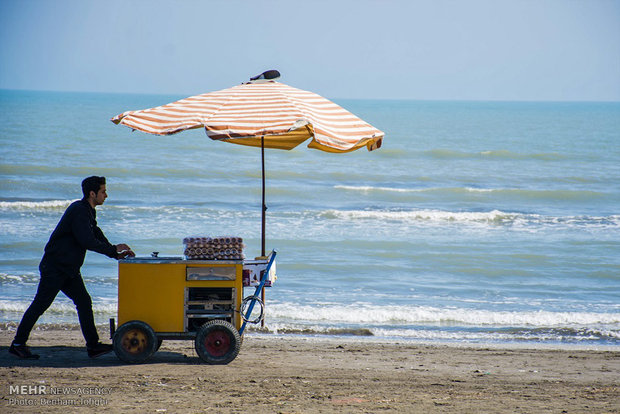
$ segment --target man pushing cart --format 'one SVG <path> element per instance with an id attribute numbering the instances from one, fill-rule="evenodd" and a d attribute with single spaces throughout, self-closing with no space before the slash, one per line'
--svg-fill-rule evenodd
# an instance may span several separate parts
<path id="1" fill-rule="evenodd" d="M 263 288 L 271 286 L 275 280 L 275 264 L 276 252 L 272 251 L 269 255 L 255 260 L 231 259 L 197 259 L 193 256 L 177 257 L 160 257 L 155 253 L 150 257 L 140 257 L 121 260 L 119 264 L 118 297 L 118 329 L 114 319 L 109 320 L 114 351 L 121 360 L 130 363 L 143 363 L 158 350 L 163 340 L 194 340 L 196 352 L 202 361 L 211 364 L 228 364 L 238 355 L 241 345 L 241 339 L 248 323 L 259 323 L 264 315 L 264 305 L 259 296 Z M 244 286 L 255 287 L 254 294 L 242 299 Z M 257 304 L 261 307 L 256 318 L 250 319 Z"/>

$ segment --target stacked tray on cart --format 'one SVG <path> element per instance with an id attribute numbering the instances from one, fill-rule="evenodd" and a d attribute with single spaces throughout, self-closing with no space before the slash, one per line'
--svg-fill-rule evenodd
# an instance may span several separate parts
<path id="1" fill-rule="evenodd" d="M 243 260 L 245 257 L 243 251 L 244 246 L 242 237 L 230 236 L 219 236 L 215 237 L 201 236 L 195 236 L 191 237 L 187 237 L 183 239 L 185 257 L 190 260 Z"/>

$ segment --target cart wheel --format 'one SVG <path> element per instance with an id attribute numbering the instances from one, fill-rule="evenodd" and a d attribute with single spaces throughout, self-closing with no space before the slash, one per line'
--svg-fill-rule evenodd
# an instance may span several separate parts
<path id="1" fill-rule="evenodd" d="M 118 358 L 127 363 L 139 363 L 143 362 L 151 356 L 156 350 L 158 344 L 158 340 L 156 335 L 152 328 L 147 324 L 141 321 L 129 321 L 118 328 L 115 333 L 113 341 L 113 348 Z"/>
<path id="2" fill-rule="evenodd" d="M 197 334 L 195 341 L 195 348 L 200 359 L 209 364 L 228 364 L 237 357 L 241 345 L 241 341 L 238 330 L 230 323 L 222 320 L 212 320 L 201 326 Z"/>
<path id="3" fill-rule="evenodd" d="M 162 339 L 158 339 L 155 351 L 156 353 L 159 350 L 163 341 Z"/>

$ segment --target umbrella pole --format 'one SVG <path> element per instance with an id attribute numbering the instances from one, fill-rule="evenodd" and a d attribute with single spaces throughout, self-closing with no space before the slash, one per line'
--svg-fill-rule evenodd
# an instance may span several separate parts
<path id="1" fill-rule="evenodd" d="M 265 160 L 264 149 L 265 151 L 264 144 L 264 135 L 261 138 L 261 150 L 262 172 L 262 213 L 261 220 L 262 224 L 261 237 L 261 256 L 265 256 L 266 251 L 265 246 L 265 236 L 266 214 L 266 209 L 267 209 L 265 201 Z"/>
<path id="2" fill-rule="evenodd" d="M 261 219 L 262 223 L 261 238 L 261 256 L 265 257 L 266 252 L 265 243 L 265 238 L 266 230 L 265 232 L 266 220 L 266 209 L 267 209 L 265 201 L 265 161 L 264 134 L 261 138 L 261 154 L 262 176 L 262 214 Z M 265 288 L 263 285 L 261 292 L 261 300 L 265 306 Z M 264 317 L 261 321 L 261 327 L 264 327 Z"/>

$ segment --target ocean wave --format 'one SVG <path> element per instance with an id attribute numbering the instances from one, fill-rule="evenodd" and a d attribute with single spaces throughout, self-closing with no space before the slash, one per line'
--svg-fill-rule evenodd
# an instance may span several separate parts
<path id="1" fill-rule="evenodd" d="M 607 194 L 600 192 L 588 190 L 561 190 L 529 189 L 507 188 L 486 188 L 464 187 L 442 187 L 420 188 L 409 188 L 378 186 L 366 186 L 334 185 L 335 189 L 358 192 L 366 194 L 375 193 L 415 193 L 444 196 L 463 196 L 480 194 L 482 195 L 508 197 L 517 199 L 534 200 L 564 201 L 568 200 L 573 201 L 580 201 L 578 200 L 590 201 L 597 198 L 605 197 Z"/>
<path id="2" fill-rule="evenodd" d="M 0 284 L 16 284 L 20 285 L 27 284 L 38 284 L 40 277 L 38 273 L 31 272 L 27 273 L 17 274 L 12 274 L 0 272 Z"/>
<path id="3" fill-rule="evenodd" d="M 408 193 L 434 193 L 438 192 L 447 193 L 474 193 L 478 192 L 483 193 L 490 192 L 507 191 L 500 189 L 487 189 L 483 188 L 461 187 L 424 188 L 402 188 L 396 187 L 374 186 L 360 186 L 336 185 L 333 188 L 367 193 L 374 192 L 385 192 Z"/>
<path id="4" fill-rule="evenodd" d="M 40 259 L 41 258 L 37 257 L 30 268 L 37 271 L 24 272 L 16 274 L 12 273 L 0 272 L 0 285 L 4 284 L 9 285 L 31 285 L 33 284 L 38 285 L 40 279 L 40 275 L 37 269 Z M 87 276 L 83 275 L 83 279 L 86 284 L 94 284 L 98 286 L 116 286 L 118 280 L 116 276 Z"/>
<path id="5" fill-rule="evenodd" d="M 502 189 L 490 189 L 484 188 L 462 187 L 445 187 L 423 188 L 402 188 L 396 187 L 374 186 L 361 186 L 339 185 L 335 185 L 334 189 L 340 189 L 363 192 L 371 192 L 375 191 L 380 192 L 396 192 L 429 193 L 437 192 L 454 193 L 467 193 L 472 192 L 474 193 L 479 192 L 483 193 L 490 192 L 515 191 L 516 190 Z"/>
<path id="6" fill-rule="evenodd" d="M 454 212 L 428 209 L 430 210 L 325 210 L 318 213 L 321 218 L 353 221 L 360 220 L 395 221 L 429 223 L 471 223 L 497 225 L 562 225 L 574 227 L 620 227 L 620 215 L 602 216 L 548 216 L 536 214 L 528 214 L 495 210 L 484 212 Z"/>
<path id="7" fill-rule="evenodd" d="M 320 213 L 322 218 L 333 219 L 358 220 L 365 220 L 370 219 L 374 220 L 407 221 L 436 221 L 467 222 L 499 223 L 503 220 L 508 220 L 513 221 L 520 214 L 512 213 L 506 213 L 498 210 L 494 210 L 489 212 L 454 212 L 435 210 L 410 210 L 406 211 L 378 210 L 326 210 Z"/>
<path id="8" fill-rule="evenodd" d="M 363 328 L 338 328 L 322 326 L 307 326 L 291 325 L 275 323 L 271 323 L 264 328 L 253 328 L 249 326 L 250 331 L 254 330 L 254 331 L 279 334 L 308 335 L 321 335 L 344 336 L 357 336 L 366 337 L 375 335 L 371 329 Z"/>
<path id="9" fill-rule="evenodd" d="M 499 311 L 453 308 L 441 308 L 422 306 L 395 306 L 357 305 L 335 305 L 315 306 L 284 303 L 284 304 L 269 304 L 269 315 L 280 320 L 298 320 L 318 322 L 382 325 L 411 325 L 424 324 L 470 326 L 539 327 L 564 327 L 606 325 L 620 325 L 620 313 L 568 312 L 534 311 Z"/>
<path id="10" fill-rule="evenodd" d="M 494 342 L 528 342 L 593 343 L 617 345 L 620 341 L 620 313 L 529 311 L 501 311 L 415 306 L 381 306 L 364 304 L 344 305 L 299 305 L 295 303 L 269 303 L 266 328 L 249 327 L 250 332 L 281 334 L 371 337 L 378 338 L 396 338 L 407 340 Z M 56 300 L 47 311 L 38 329 L 56 328 L 65 329 L 77 329 L 77 317 L 74 305 L 68 300 Z M 19 319 L 31 302 L 0 300 L 0 330 L 14 330 Z M 113 299 L 94 298 L 93 309 L 97 323 L 104 323 L 117 312 L 117 302 Z"/>
<path id="11" fill-rule="evenodd" d="M 334 188 L 336 189 L 340 189 L 353 191 L 357 191 L 366 193 L 373 192 L 396 192 L 400 193 L 417 192 L 422 192 L 425 190 L 423 189 L 399 188 L 390 187 L 374 186 L 357 186 L 339 185 L 335 185 Z"/>
<path id="12" fill-rule="evenodd" d="M 460 308 L 443 308 L 424 306 L 398 306 L 390 305 L 384 306 L 364 304 L 342 305 L 299 305 L 295 303 L 268 303 L 268 318 L 281 323 L 295 322 L 297 326 L 302 323 L 312 323 L 324 326 L 343 325 L 363 325 L 367 327 L 391 327 L 397 330 L 399 326 L 422 325 L 475 327 L 534 328 L 563 328 L 570 329 L 600 326 L 614 327 L 616 332 L 620 327 L 620 313 L 575 312 L 531 311 L 498 311 Z M 117 302 L 115 298 L 93 298 L 93 310 L 95 314 L 115 314 L 117 310 Z M 2 299 L 0 303 L 0 313 L 23 313 L 31 302 Z M 46 312 L 59 315 L 76 315 L 75 307 L 69 300 L 56 300 Z"/>
<path id="13" fill-rule="evenodd" d="M 620 229 L 620 215 L 597 216 L 589 215 L 559 216 L 506 211 L 496 209 L 485 211 L 454 211 L 434 209 L 404 209 L 394 208 L 378 209 L 368 208 L 366 209 L 327 209 L 271 210 L 269 214 L 272 226 L 284 225 L 289 226 L 291 222 L 309 221 L 325 221 L 325 225 L 329 225 L 329 220 L 338 220 L 348 224 L 362 223 L 370 221 L 387 224 L 402 223 L 409 225 L 427 226 L 442 225 L 500 226 L 526 229 L 535 229 L 539 227 L 556 227 L 602 229 Z M 189 205 L 132 206 L 124 205 L 107 205 L 102 214 L 118 214 L 117 226 L 141 226 L 143 234 L 147 234 L 151 237 L 159 233 L 162 226 L 173 226 L 177 229 L 184 226 L 192 226 L 197 220 L 205 223 L 216 222 L 239 223 L 254 222 L 256 215 L 255 209 L 239 210 L 225 206 L 219 208 L 203 205 Z M 50 211 L 63 211 L 73 200 L 52 200 L 39 202 L 27 201 L 0 201 L 0 210 L 11 210 L 32 213 L 44 213 Z M 398 193 L 430 191 L 426 190 L 379 187 L 338 186 L 344 189 L 356 191 L 385 191 Z M 6 221 L 0 225 L 6 234 L 24 234 L 23 225 L 34 225 L 35 221 L 26 222 L 22 221 Z M 473 193 L 485 193 L 499 190 L 465 188 L 458 191 Z"/>
<path id="14" fill-rule="evenodd" d="M 569 158 L 567 155 L 556 152 L 542 153 L 519 153 L 507 150 L 488 150 L 476 152 L 469 152 L 446 149 L 432 149 L 423 153 L 433 158 L 442 159 L 487 159 L 510 160 L 527 160 L 529 159 L 541 161 L 548 161 L 565 160 Z"/>
<path id="15" fill-rule="evenodd" d="M 383 338 L 396 338 L 400 340 L 454 342 L 470 342 L 479 343 L 498 342 L 505 343 L 512 342 L 545 343 L 554 342 L 579 344 L 585 342 L 615 345 L 620 341 L 620 332 L 606 329 L 586 328 L 539 328 L 512 330 L 490 329 L 431 329 L 422 327 L 404 328 L 399 329 L 381 327 L 361 328 L 336 328 L 318 325 L 300 325 L 276 322 L 267 324 L 265 328 L 249 327 L 250 332 L 319 336 L 349 336 Z"/>
<path id="16" fill-rule="evenodd" d="M 383 147 L 380 151 L 375 151 L 377 158 L 396 159 L 402 159 L 408 157 L 410 154 L 410 150 L 407 148 L 394 148 L 396 147 L 388 148 Z"/>
<path id="17" fill-rule="evenodd" d="M 377 329 L 373 330 L 373 335 L 380 336 L 388 336 L 418 339 L 445 340 L 493 341 L 538 341 L 542 342 L 553 341 L 564 341 L 568 340 L 579 341 L 616 341 L 620 340 L 620 332 L 602 329 L 578 328 L 547 328 L 543 329 L 537 328 L 532 329 L 506 330 L 483 330 L 479 331 L 467 330 L 442 330 L 420 329 L 399 329 L 395 330 L 385 329 Z"/>
<path id="18" fill-rule="evenodd" d="M 210 217 L 223 217 L 235 216 L 252 213 L 227 208 L 219 209 L 199 203 L 188 203 L 184 205 L 168 204 L 163 205 L 121 204 L 106 203 L 105 207 L 101 210 L 101 214 L 105 214 L 109 212 L 116 212 L 125 216 L 125 219 L 130 219 L 136 216 L 143 217 L 157 214 L 171 218 L 185 214 L 195 215 L 196 213 Z M 52 211 L 63 212 L 72 203 L 77 200 L 44 200 L 40 201 L 0 201 L 0 211 L 12 211 L 32 213 L 44 213 Z"/>
<path id="19" fill-rule="evenodd" d="M 41 211 L 64 211 L 70 204 L 77 200 L 43 200 L 41 201 L 0 201 L 0 210 L 15 211 L 34 211 L 32 212 Z"/>
<path id="20" fill-rule="evenodd" d="M 0 201 L 0 210 L 11 211 L 45 212 L 50 210 L 55 211 L 63 211 L 72 203 L 78 199 L 74 200 L 48 200 L 32 201 L 26 200 L 4 201 Z M 121 205 L 107 204 L 105 208 L 107 210 L 121 210 L 139 212 L 162 211 L 170 213 L 176 213 L 180 211 L 188 210 L 188 207 L 170 206 L 150 206 L 136 205 L 132 206 L 128 205 Z"/>
<path id="21" fill-rule="evenodd" d="M 49 314 L 57 316 L 64 315 L 77 315 L 77 314 L 74 304 L 68 300 L 57 300 L 46 310 L 46 314 Z M 23 314 L 30 305 L 31 301 L 0 300 L 0 314 L 4 313 L 15 314 Z M 116 301 L 106 300 L 102 300 L 93 298 L 93 313 L 96 315 L 115 315 L 117 311 L 117 305 Z"/>

